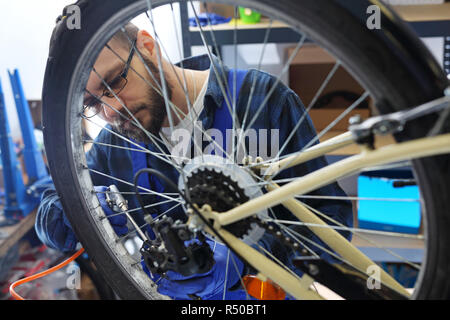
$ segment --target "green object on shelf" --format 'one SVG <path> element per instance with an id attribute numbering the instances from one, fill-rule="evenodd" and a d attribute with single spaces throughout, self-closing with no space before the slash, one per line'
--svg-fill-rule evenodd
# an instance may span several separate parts
<path id="1" fill-rule="evenodd" d="M 239 6 L 239 10 L 241 21 L 244 23 L 251 24 L 260 22 L 261 17 L 261 13 L 258 12 L 248 8 L 240 7 Z"/>

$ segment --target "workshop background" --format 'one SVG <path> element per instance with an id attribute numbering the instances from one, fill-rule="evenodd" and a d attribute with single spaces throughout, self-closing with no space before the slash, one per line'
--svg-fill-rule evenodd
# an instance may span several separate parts
<path id="1" fill-rule="evenodd" d="M 44 151 L 40 120 L 42 86 L 47 57 L 50 36 L 57 16 L 61 14 L 63 7 L 74 2 L 67 0 L 14 0 L 0 3 L 0 42 L 2 46 L 0 54 L 0 77 L 14 150 L 22 170 L 25 186 L 27 179 L 26 174 L 23 170 L 24 164 L 22 155 L 23 139 L 16 101 L 11 86 L 8 71 L 12 72 L 17 69 L 20 77 L 16 79 L 23 89 L 23 96 L 29 104 L 21 106 L 28 108 L 32 121 L 34 137 L 40 151 Z M 32 212 L 23 217 L 16 217 L 12 220 L 7 218 L 0 212 L 0 299 L 7 300 L 12 299 L 8 291 L 9 285 L 17 279 L 37 273 L 64 260 L 65 256 L 42 245 L 37 238 L 33 229 Z M 102 283 L 102 277 L 85 255 L 65 268 L 48 276 L 24 285 L 19 291 L 29 299 L 112 299 L 117 298 L 109 287 Z M 277 75 L 286 60 L 293 44 L 273 44 L 268 45 L 262 65 L 263 70 Z M 446 37 L 444 29 L 441 34 L 421 38 L 437 58 L 448 71 L 449 66 L 450 34 Z M 259 52 L 253 44 L 241 44 L 238 48 L 238 67 L 249 68 L 258 65 Z M 305 54 L 292 61 L 292 71 L 302 69 L 308 72 L 313 72 L 314 60 L 318 55 L 318 49 L 311 47 L 309 56 Z M 291 78 L 287 72 L 281 80 L 293 89 L 306 86 L 302 79 Z M 162 10 L 155 17 L 157 24 L 167 23 L 172 25 L 171 12 Z M 232 45 L 223 45 L 222 52 L 225 64 L 233 61 L 234 54 Z M 176 44 L 172 42 L 173 47 L 166 47 L 172 61 L 178 61 L 180 57 Z M 355 181 L 342 181 L 349 193 L 357 193 Z M 4 204 L 5 191 L 3 181 L 3 166 L 0 182 L 1 194 L 0 205 Z M 159 36 L 163 39 L 173 37 L 170 33 L 171 28 L 167 28 L 167 34 L 162 27 Z M 205 48 L 193 46 L 192 55 L 203 53 Z M 134 21 L 139 27 L 149 22 L 138 19 Z M 176 25 L 181 29 L 181 23 L 179 18 Z M 309 97 L 306 92 L 303 99 L 307 101 Z M 447 12 L 450 3 L 445 3 Z M 314 72 L 325 72 L 316 68 Z M 315 122 L 316 126 L 320 128 L 320 122 Z"/>

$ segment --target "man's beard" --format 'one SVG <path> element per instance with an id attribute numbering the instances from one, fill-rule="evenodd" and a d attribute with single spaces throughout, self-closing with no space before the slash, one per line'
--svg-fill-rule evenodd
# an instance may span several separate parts
<path id="1" fill-rule="evenodd" d="M 128 120 L 121 118 L 113 123 L 113 127 L 118 133 L 123 135 L 136 141 L 148 144 L 156 137 L 158 137 L 163 123 L 167 115 L 166 107 L 164 97 L 148 84 L 148 91 L 147 89 L 146 101 L 137 106 L 129 108 L 135 115 L 140 111 L 145 109 L 150 115 L 150 122 L 146 127 L 141 122 L 139 126 L 134 119 L 130 116 L 131 128 L 125 128 L 124 123 Z M 159 70 L 150 60 L 143 56 L 143 59 L 151 71 L 158 84 L 161 84 Z M 170 102 L 172 95 L 172 89 L 166 80 L 167 86 L 167 96 Z M 124 115 L 128 117 L 129 115 L 127 111 Z M 145 130 L 145 131 L 141 129 L 141 125 Z"/>

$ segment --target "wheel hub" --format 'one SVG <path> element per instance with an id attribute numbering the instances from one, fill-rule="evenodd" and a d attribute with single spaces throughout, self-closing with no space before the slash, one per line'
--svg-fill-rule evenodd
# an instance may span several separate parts
<path id="1" fill-rule="evenodd" d="M 205 155 L 193 159 L 184 168 L 186 175 L 186 184 L 181 176 L 179 180 L 179 189 L 185 192 L 189 192 L 191 201 L 201 207 L 205 204 L 209 204 L 214 212 L 222 213 L 234 208 L 244 203 L 253 198 L 263 195 L 262 191 L 248 169 L 242 167 L 230 161 L 219 156 Z M 251 218 L 247 218 L 225 227 L 225 229 L 229 231 L 246 242 L 249 241 L 252 243 L 258 240 L 264 232 L 262 228 L 253 223 Z M 266 209 L 255 216 L 261 217 L 267 216 Z"/>

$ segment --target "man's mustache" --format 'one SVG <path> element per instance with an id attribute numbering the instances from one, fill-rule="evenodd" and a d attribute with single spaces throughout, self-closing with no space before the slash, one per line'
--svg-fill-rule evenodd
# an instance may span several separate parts
<path id="1" fill-rule="evenodd" d="M 133 118 L 137 113 L 143 110 L 149 109 L 147 105 L 140 105 L 139 107 L 135 108 L 135 109 L 132 113 L 130 108 L 129 110 L 133 116 L 130 115 L 128 111 L 124 113 L 123 112 L 121 113 L 125 116 L 129 116 L 128 120 L 126 117 L 120 117 L 114 121 L 113 125 L 117 127 L 121 127 L 128 121 L 129 121 L 133 124 L 138 128 L 139 128 L 139 125 L 135 122 L 137 122 L 137 118 L 136 120 Z"/>

